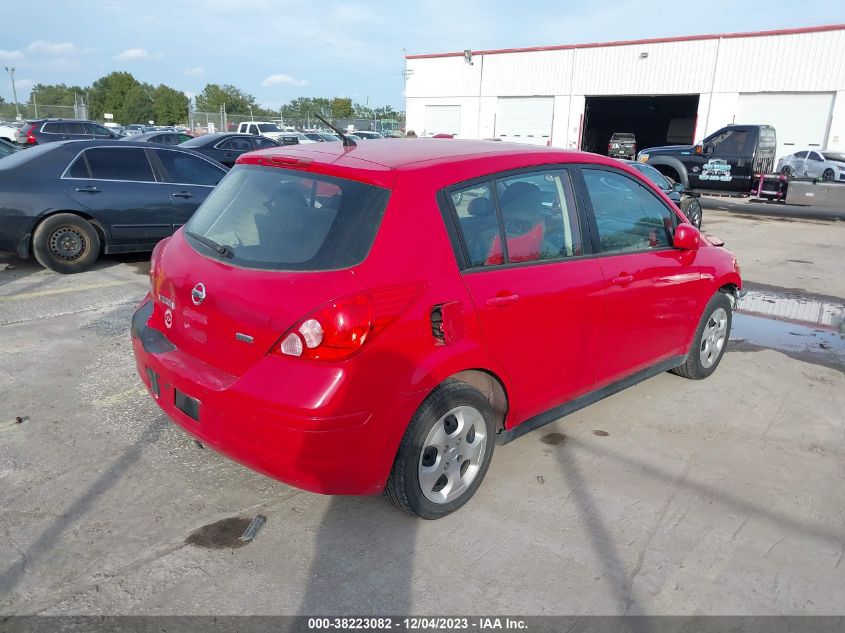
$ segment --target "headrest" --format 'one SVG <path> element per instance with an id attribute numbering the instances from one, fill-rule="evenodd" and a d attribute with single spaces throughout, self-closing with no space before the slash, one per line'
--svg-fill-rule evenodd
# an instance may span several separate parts
<path id="1" fill-rule="evenodd" d="M 468 205 L 468 212 L 470 216 L 478 217 L 492 215 L 494 210 L 491 200 L 485 197 L 471 199 Z"/>
<path id="2" fill-rule="evenodd" d="M 508 205 L 517 199 L 535 192 L 539 192 L 539 188 L 535 184 L 522 181 L 519 181 L 509 186 L 501 195 L 500 199 L 502 206 Z"/>

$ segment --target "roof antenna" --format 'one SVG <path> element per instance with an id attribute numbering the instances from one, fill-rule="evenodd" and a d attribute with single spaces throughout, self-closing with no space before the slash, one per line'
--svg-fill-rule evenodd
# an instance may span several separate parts
<path id="1" fill-rule="evenodd" d="M 356 146 L 357 144 L 355 141 L 349 138 L 339 129 L 330 123 L 320 115 L 315 113 L 315 117 L 321 121 L 335 132 L 341 137 L 343 146 L 352 147 Z"/>

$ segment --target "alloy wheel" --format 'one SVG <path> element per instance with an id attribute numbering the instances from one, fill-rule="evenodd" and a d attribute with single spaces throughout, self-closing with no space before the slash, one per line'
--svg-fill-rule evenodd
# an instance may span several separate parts
<path id="1" fill-rule="evenodd" d="M 425 497 L 433 503 L 444 504 L 454 500 L 466 492 L 481 469 L 488 441 L 485 422 L 481 413 L 472 406 L 463 405 L 454 408 L 438 419 L 429 432 L 423 444 L 418 466 L 418 476 L 420 487 Z"/>
<path id="2" fill-rule="evenodd" d="M 725 345 L 727 338 L 727 331 L 728 315 L 724 308 L 717 308 L 710 316 L 702 333 L 700 349 L 700 362 L 704 368 L 710 368 L 718 359 Z"/>

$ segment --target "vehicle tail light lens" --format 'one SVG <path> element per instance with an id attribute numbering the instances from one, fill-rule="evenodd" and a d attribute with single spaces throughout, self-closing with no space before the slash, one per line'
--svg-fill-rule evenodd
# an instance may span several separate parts
<path id="1" fill-rule="evenodd" d="M 37 144 L 37 141 L 34 135 L 34 133 L 36 126 L 35 124 L 30 124 L 22 127 L 18 133 L 19 140 L 25 144 L 32 145 Z"/>
<path id="2" fill-rule="evenodd" d="M 150 262 L 150 287 L 154 297 L 158 295 L 158 288 L 160 276 L 160 272 L 159 259 L 165 245 L 171 238 L 167 237 L 157 243 L 152 252 Z"/>
<path id="3" fill-rule="evenodd" d="M 418 294 L 419 288 L 411 285 L 385 288 L 342 298 L 328 303 L 305 317 L 284 334 L 269 352 L 274 355 L 291 356 L 312 360 L 336 361 L 346 359 L 354 354 L 404 312 Z"/>

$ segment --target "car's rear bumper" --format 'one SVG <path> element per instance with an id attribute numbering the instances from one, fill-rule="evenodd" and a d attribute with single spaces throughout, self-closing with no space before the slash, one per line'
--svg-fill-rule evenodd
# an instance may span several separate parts
<path id="1" fill-rule="evenodd" d="M 344 409 L 344 401 L 329 407 L 330 414 L 315 414 L 313 409 L 285 403 L 286 397 L 289 401 L 320 403 L 323 412 L 329 404 L 320 400 L 332 392 L 332 382 L 338 382 L 337 369 L 312 365 L 303 369 L 310 371 L 313 394 L 285 394 L 285 375 L 267 375 L 267 365 L 238 377 L 211 366 L 175 347 L 163 333 L 147 325 L 153 302 L 147 301 L 139 307 L 132 320 L 132 339 L 138 372 L 158 404 L 173 421 L 201 442 L 252 469 L 296 487 L 325 494 L 376 494 L 382 490 L 391 466 L 396 448 L 393 441 L 397 424 L 408 424 L 415 405 L 411 398 L 400 394 L 373 398 L 370 410 Z M 268 393 L 267 384 L 273 382 L 274 388 Z"/>

